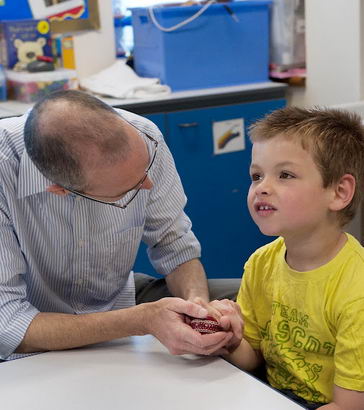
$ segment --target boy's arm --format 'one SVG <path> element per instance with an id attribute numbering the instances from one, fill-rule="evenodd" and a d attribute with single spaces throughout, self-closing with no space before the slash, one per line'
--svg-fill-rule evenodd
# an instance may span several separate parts
<path id="1" fill-rule="evenodd" d="M 319 409 L 332 410 L 359 410 L 364 409 L 364 392 L 355 391 L 342 388 L 338 386 L 334 385 L 333 402 L 323 406 L 319 407 Z"/>
<path id="2" fill-rule="evenodd" d="M 259 367 L 264 361 L 263 356 L 259 348 L 255 350 L 244 336 L 248 332 L 249 336 L 254 340 L 254 344 L 259 347 L 260 336 L 256 316 L 254 311 L 255 301 L 254 295 L 261 290 L 253 289 L 254 275 L 256 271 L 254 264 L 254 253 L 246 263 L 244 267 L 244 272 L 239 292 L 237 298 L 237 303 L 240 307 L 242 316 L 244 321 L 244 329 L 241 341 L 237 348 L 228 354 L 223 356 L 225 359 L 245 371 L 252 371 Z"/>
<path id="3" fill-rule="evenodd" d="M 239 346 L 231 353 L 223 356 L 226 360 L 235 365 L 241 369 L 247 371 L 251 371 L 255 369 L 264 362 L 263 356 L 260 350 L 253 349 L 249 342 L 243 338 Z"/>
<path id="4" fill-rule="evenodd" d="M 364 288 L 362 280 L 362 267 L 360 267 L 359 274 L 355 280 L 350 280 L 350 297 L 348 302 L 344 296 L 343 305 L 339 308 L 340 313 L 337 325 L 336 341 L 334 358 L 335 368 L 335 372 L 333 386 L 333 398 L 331 403 L 320 407 L 320 409 L 345 410 L 358 410 L 364 409 L 364 377 L 363 373 L 364 351 L 364 312 L 363 308 L 364 304 L 364 300 L 363 296 Z"/>

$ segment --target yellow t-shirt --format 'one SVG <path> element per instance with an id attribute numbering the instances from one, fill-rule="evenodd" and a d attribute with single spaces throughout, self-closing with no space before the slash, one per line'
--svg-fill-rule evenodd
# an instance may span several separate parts
<path id="1" fill-rule="evenodd" d="M 364 249 L 355 238 L 347 233 L 348 240 L 337 256 L 325 265 L 311 271 L 300 272 L 290 269 L 285 260 L 286 249 L 283 238 L 279 238 L 256 251 L 247 261 L 237 301 L 241 307 L 245 322 L 244 335 L 253 348 L 261 350 L 266 362 L 268 381 L 274 387 L 280 389 L 290 389 L 297 395 L 308 401 L 323 403 L 332 402 L 333 384 L 351 390 L 364 391 Z"/>

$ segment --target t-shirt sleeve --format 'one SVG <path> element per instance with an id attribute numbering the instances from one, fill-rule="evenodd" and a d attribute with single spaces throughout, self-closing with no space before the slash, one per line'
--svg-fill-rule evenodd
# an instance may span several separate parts
<path id="1" fill-rule="evenodd" d="M 334 382 L 337 386 L 351 390 L 364 391 L 364 297 L 349 304 L 343 311 L 340 316 L 338 326 L 337 340 L 334 357 L 335 363 L 335 371 Z"/>
<path id="2" fill-rule="evenodd" d="M 260 349 L 261 338 L 254 308 L 254 302 L 257 296 L 254 284 L 254 277 L 255 273 L 254 264 L 254 254 L 245 264 L 243 277 L 237 299 L 237 303 L 239 304 L 244 320 L 244 337 L 254 349 Z"/>

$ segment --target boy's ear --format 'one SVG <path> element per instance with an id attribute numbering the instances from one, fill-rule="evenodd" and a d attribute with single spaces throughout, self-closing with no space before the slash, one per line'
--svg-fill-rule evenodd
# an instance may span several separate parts
<path id="1" fill-rule="evenodd" d="M 56 184 L 52 184 L 46 188 L 46 191 L 60 196 L 64 196 L 70 193 L 69 192 L 64 188 Z"/>
<path id="2" fill-rule="evenodd" d="M 356 186 L 356 182 L 354 176 L 350 174 L 345 174 L 340 178 L 339 182 L 335 184 L 333 195 L 333 198 L 329 207 L 331 211 L 339 211 L 349 205 L 354 195 Z"/>

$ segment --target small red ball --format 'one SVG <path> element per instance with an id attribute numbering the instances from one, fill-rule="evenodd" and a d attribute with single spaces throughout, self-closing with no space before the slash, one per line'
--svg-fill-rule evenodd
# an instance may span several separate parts
<path id="1" fill-rule="evenodd" d="M 207 316 L 205 319 L 201 319 L 195 318 L 191 320 L 190 325 L 192 328 L 202 334 L 210 334 L 221 331 L 223 330 L 218 323 L 218 322 L 215 318 L 211 316 Z"/>

